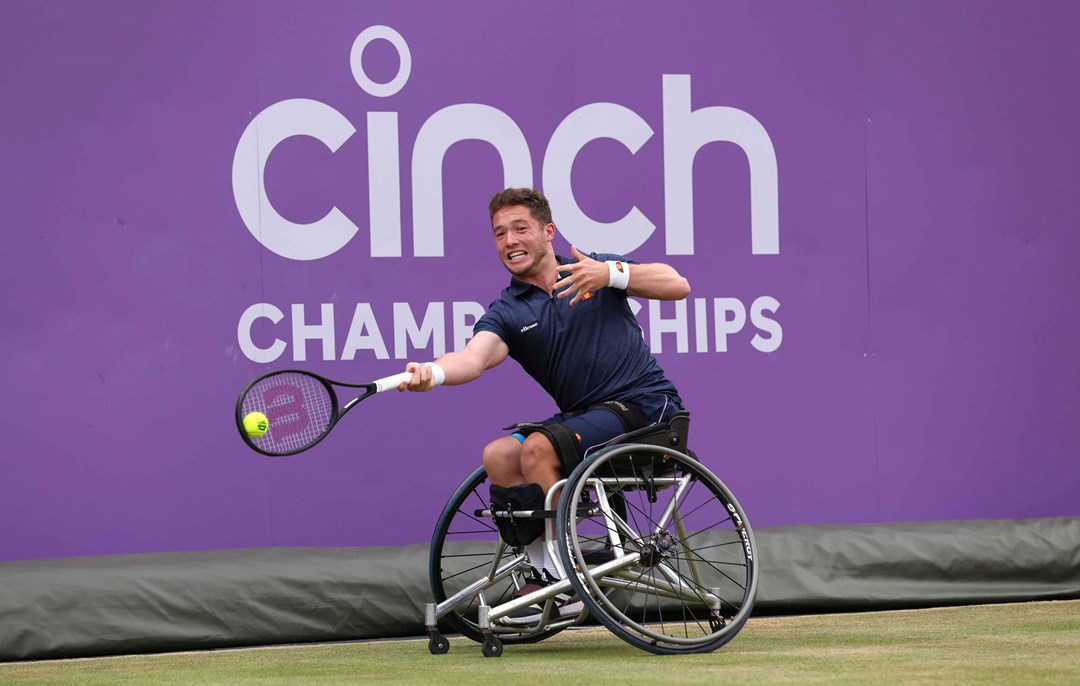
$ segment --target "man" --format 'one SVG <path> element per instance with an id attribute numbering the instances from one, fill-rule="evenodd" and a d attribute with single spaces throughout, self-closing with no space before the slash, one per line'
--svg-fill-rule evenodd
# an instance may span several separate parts
<path id="1" fill-rule="evenodd" d="M 483 450 L 483 463 L 490 478 L 492 509 L 542 510 L 547 490 L 576 466 L 589 450 L 623 433 L 669 418 L 683 406 L 677 391 L 651 355 L 626 300 L 628 296 L 665 300 L 683 300 L 690 292 L 689 282 L 667 264 L 637 264 L 617 255 L 583 254 L 572 245 L 572 258 L 556 257 L 552 246 L 555 230 L 547 198 L 531 189 L 509 188 L 493 196 L 489 206 L 496 248 L 512 278 L 509 286 L 474 326 L 474 336 L 462 351 L 448 353 L 432 363 L 409 363 L 405 368 L 414 376 L 401 390 L 428 391 L 440 384 L 455 385 L 470 382 L 511 356 L 552 396 L 561 412 L 542 422 L 515 425 L 512 434 L 489 443 Z M 542 540 L 543 520 L 498 521 L 504 541 L 527 551 L 535 573 L 519 596 L 562 576 L 558 561 L 549 559 Z M 506 622 L 525 624 L 538 621 L 539 607 Z M 564 614 L 580 610 L 580 602 L 553 610 Z"/>

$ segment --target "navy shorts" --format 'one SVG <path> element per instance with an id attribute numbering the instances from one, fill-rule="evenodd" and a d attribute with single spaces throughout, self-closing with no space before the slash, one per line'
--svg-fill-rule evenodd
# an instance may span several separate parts
<path id="1" fill-rule="evenodd" d="M 626 432 L 622 421 L 613 411 L 600 407 L 595 407 L 581 413 L 560 413 L 542 422 L 520 424 L 510 428 L 514 429 L 513 436 L 523 444 L 527 435 L 534 433 L 544 434 L 551 442 L 560 461 L 562 474 L 566 477 L 584 459 L 591 448 L 606 443 L 616 436 Z"/>
<path id="2" fill-rule="evenodd" d="M 620 419 L 614 412 L 602 407 L 594 407 L 583 413 L 570 415 L 565 413 L 559 413 L 541 423 L 545 425 L 562 424 L 572 431 L 580 444 L 582 454 L 586 454 L 591 448 L 604 444 L 627 431 Z"/>
<path id="3" fill-rule="evenodd" d="M 563 465 L 563 471 L 567 474 L 589 455 L 592 449 L 603 446 L 620 435 L 647 425 L 650 421 L 649 415 L 643 413 L 642 409 L 632 407 L 633 412 L 627 412 L 626 403 L 613 402 L 593 406 L 581 413 L 560 413 L 542 421 L 526 423 L 512 427 L 514 438 L 524 443 L 527 435 L 538 431 L 547 435 L 555 447 L 555 451 Z M 657 411 L 652 413 L 651 421 L 659 421 L 681 409 L 679 401 L 662 395 L 655 399 L 649 396 L 647 406 L 656 405 Z M 620 414 L 607 406 L 612 404 L 620 405 Z"/>

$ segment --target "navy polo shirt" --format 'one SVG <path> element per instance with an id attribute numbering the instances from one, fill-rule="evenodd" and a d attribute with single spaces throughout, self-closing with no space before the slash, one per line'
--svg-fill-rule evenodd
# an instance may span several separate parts
<path id="1" fill-rule="evenodd" d="M 511 283 L 474 326 L 474 332 L 487 331 L 497 335 L 509 346 L 509 355 L 550 394 L 562 412 L 579 412 L 608 399 L 632 402 L 640 406 L 652 422 L 666 407 L 665 416 L 682 407 L 676 388 L 666 377 L 644 342 L 642 332 L 630 309 L 625 289 L 603 288 L 570 307 L 570 298 L 560 299 L 538 287 L 512 278 Z M 628 261 L 618 255 L 592 253 L 590 257 L 600 261 L 615 260 Z M 577 261 L 557 255 L 558 264 L 570 264 Z"/>

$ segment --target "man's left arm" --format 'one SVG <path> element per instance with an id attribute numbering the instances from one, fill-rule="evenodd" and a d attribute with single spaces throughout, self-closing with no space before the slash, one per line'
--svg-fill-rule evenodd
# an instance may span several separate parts
<path id="1" fill-rule="evenodd" d="M 572 246 L 572 255 L 579 261 L 575 264 L 559 265 L 559 271 L 571 273 L 555 283 L 558 298 L 573 297 L 569 304 L 573 305 L 582 300 L 585 294 L 610 286 L 625 288 L 628 295 L 659 300 L 682 300 L 690 294 L 690 284 L 679 272 L 669 265 L 661 263 L 639 264 L 628 265 L 625 261 L 613 266 L 585 255 Z"/>
<path id="2" fill-rule="evenodd" d="M 630 270 L 629 281 L 626 290 L 629 295 L 658 300 L 682 300 L 690 294 L 690 284 L 679 272 L 669 265 L 662 263 L 650 263 L 648 264 L 634 264 Z"/>

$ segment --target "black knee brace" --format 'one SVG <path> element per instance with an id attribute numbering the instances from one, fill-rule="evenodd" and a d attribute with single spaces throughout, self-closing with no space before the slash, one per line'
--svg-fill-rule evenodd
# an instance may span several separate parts
<path id="1" fill-rule="evenodd" d="M 514 430 L 526 435 L 533 433 L 542 433 L 552 445 L 560 462 L 563 476 L 568 476 L 583 459 L 583 451 L 579 438 L 567 427 L 562 423 L 544 425 L 546 424 L 527 422 L 504 427 L 504 430 Z"/>
<path id="2" fill-rule="evenodd" d="M 545 502 L 545 493 L 539 484 L 529 483 L 506 488 L 491 484 L 490 490 L 491 510 L 498 511 L 543 510 Z M 543 533 L 545 519 L 540 518 L 534 519 L 502 517 L 495 517 L 494 521 L 504 542 L 513 547 L 521 547 L 533 542 Z"/>
<path id="3" fill-rule="evenodd" d="M 551 443 L 560 461 L 564 476 L 568 476 L 583 459 L 583 452 L 581 444 L 575 433 L 563 424 L 551 424 L 535 429 L 539 433 L 545 435 Z"/>

